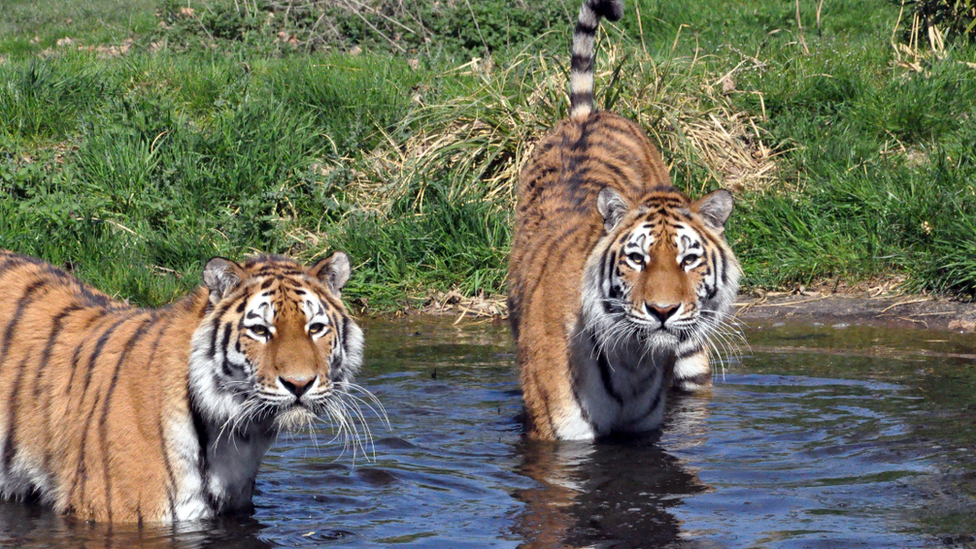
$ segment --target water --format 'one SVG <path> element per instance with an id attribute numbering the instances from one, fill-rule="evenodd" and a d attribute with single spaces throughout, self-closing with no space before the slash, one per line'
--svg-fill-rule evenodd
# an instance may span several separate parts
<path id="1" fill-rule="evenodd" d="M 267 456 L 259 478 L 254 514 L 162 529 L 87 524 L 59 516 L 34 504 L 0 502 L 0 545 L 22 547 L 474 547 L 702 547 L 916 547 L 971 546 L 976 529 L 976 418 L 976 336 L 851 326 L 785 325 L 751 327 L 746 334 L 751 346 L 726 365 L 711 395 L 674 399 L 662 434 L 598 444 L 548 444 L 522 441 L 517 417 L 521 404 L 509 334 L 502 323 L 452 325 L 453 319 L 421 318 L 395 322 L 367 321 L 367 363 L 359 380 L 385 403 L 390 429 L 374 418 L 371 455 L 329 443 L 329 430 L 283 437 Z"/>

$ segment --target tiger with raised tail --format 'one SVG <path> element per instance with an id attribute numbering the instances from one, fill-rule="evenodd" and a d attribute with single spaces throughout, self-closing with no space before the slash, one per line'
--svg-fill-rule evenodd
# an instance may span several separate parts
<path id="1" fill-rule="evenodd" d="M 36 496 L 59 511 L 88 520 L 119 522 L 167 522 L 206 518 L 249 506 L 260 461 L 280 430 L 308 426 L 319 417 L 331 418 L 339 431 L 355 429 L 362 416 L 354 406 L 363 391 L 351 382 L 362 361 L 363 335 L 342 304 L 340 292 L 350 277 L 349 258 L 340 251 L 308 268 L 282 256 L 259 256 L 241 264 L 222 258 L 211 259 L 203 270 L 203 285 L 186 297 L 162 309 L 139 309 L 114 300 L 41 260 L 0 250 L 0 285 L 5 291 L 0 307 L 0 488 L 3 497 L 19 499 Z"/>
<path id="2" fill-rule="evenodd" d="M 570 81 L 570 114 L 538 145 L 520 175 L 515 230 L 509 268 L 509 314 L 517 349 L 528 437 L 543 439 L 590 440 L 615 433 L 654 430 L 662 423 L 666 394 L 672 385 L 688 391 L 711 385 L 708 349 L 711 337 L 727 326 L 726 314 L 736 295 L 741 268 L 724 237 L 724 227 L 734 205 L 731 193 L 720 189 L 694 201 L 673 187 L 662 158 L 639 125 L 618 115 L 594 109 L 594 42 L 600 19 L 619 20 L 623 10 L 620 0 L 586 0 L 581 7 L 573 38 Z"/>

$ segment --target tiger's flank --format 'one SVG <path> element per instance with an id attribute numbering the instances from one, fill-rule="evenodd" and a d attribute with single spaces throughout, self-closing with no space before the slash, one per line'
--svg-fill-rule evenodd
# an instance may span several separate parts
<path id="1" fill-rule="evenodd" d="M 672 186 L 665 163 L 640 126 L 621 116 L 594 108 L 594 42 L 600 19 L 619 20 L 623 10 L 620 0 L 586 0 L 581 7 L 573 38 L 570 81 L 570 114 L 539 144 L 520 174 L 515 229 L 508 273 L 510 322 L 517 347 L 528 437 L 540 439 L 590 440 L 616 433 L 636 433 L 660 427 L 669 388 L 692 391 L 712 385 L 708 349 L 732 331 L 727 313 L 737 294 L 740 267 L 723 234 L 734 204 L 731 193 L 720 189 L 694 201 Z"/>
<path id="2" fill-rule="evenodd" d="M 362 361 L 363 336 L 341 302 L 340 292 L 350 276 L 349 258 L 340 251 L 308 268 L 284 257 L 260 256 L 241 264 L 218 257 L 205 264 L 202 287 L 178 302 L 157 310 L 138 309 L 117 301 L 41 260 L 0 250 L 0 283 L 7 296 L 0 305 L 0 492 L 8 499 L 35 497 L 59 510 L 88 520 L 122 522 L 166 522 L 206 518 L 249 506 L 260 461 L 280 430 L 308 426 L 320 416 L 331 419 L 339 432 L 357 429 L 359 393 L 372 397 L 351 382 Z"/>

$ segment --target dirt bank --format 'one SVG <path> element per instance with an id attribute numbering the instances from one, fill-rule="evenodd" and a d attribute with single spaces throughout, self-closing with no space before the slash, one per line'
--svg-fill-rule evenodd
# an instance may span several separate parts
<path id="1" fill-rule="evenodd" d="M 735 305 L 735 317 L 747 323 L 776 319 L 786 321 L 883 325 L 963 332 L 976 332 L 976 303 L 958 301 L 930 296 L 905 294 L 889 291 L 883 287 L 866 287 L 860 288 L 846 288 L 841 291 L 817 290 L 813 291 L 799 290 L 792 292 L 759 292 L 754 295 L 741 295 Z M 504 297 L 487 297 L 465 298 L 454 292 L 431 296 L 421 308 L 403 312 L 454 315 L 467 318 L 504 318 L 507 312 Z"/>
<path id="2" fill-rule="evenodd" d="M 762 320 L 775 319 L 802 322 L 844 322 L 875 325 L 910 326 L 926 329 L 976 332 L 976 303 L 955 301 L 929 296 L 882 294 L 872 295 L 871 291 L 863 290 L 839 293 L 818 292 L 799 292 L 795 293 L 773 292 L 756 296 L 741 296 L 737 303 L 736 317 L 748 323 Z"/>

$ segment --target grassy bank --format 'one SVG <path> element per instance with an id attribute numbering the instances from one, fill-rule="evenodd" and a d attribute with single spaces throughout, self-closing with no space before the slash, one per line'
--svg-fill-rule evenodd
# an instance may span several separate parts
<path id="1" fill-rule="evenodd" d="M 0 33 L 0 246 L 43 257 L 109 291 L 147 305 L 164 302 L 198 282 L 201 266 L 212 254 L 239 258 L 257 249 L 310 259 L 337 248 L 350 252 L 356 270 L 347 295 L 371 312 L 418 305 L 433 292 L 454 289 L 465 295 L 503 293 L 516 173 L 537 139 L 566 112 L 567 43 L 576 2 L 552 0 L 530 8 L 493 2 L 416 3 L 413 13 L 327 9 L 295 13 L 251 3 L 84 0 L 13 1 Z M 751 287 L 778 288 L 824 281 L 854 282 L 881 275 L 905 275 L 911 288 L 971 298 L 976 288 L 976 49 L 957 40 L 937 56 L 907 44 L 897 5 L 878 1 L 838 0 L 824 6 L 817 29 L 815 1 L 801 5 L 802 41 L 792 1 L 675 3 L 641 0 L 600 42 L 598 100 L 640 121 L 664 151 L 677 183 L 694 195 L 722 185 L 735 189 L 738 207 L 728 230 Z"/>

